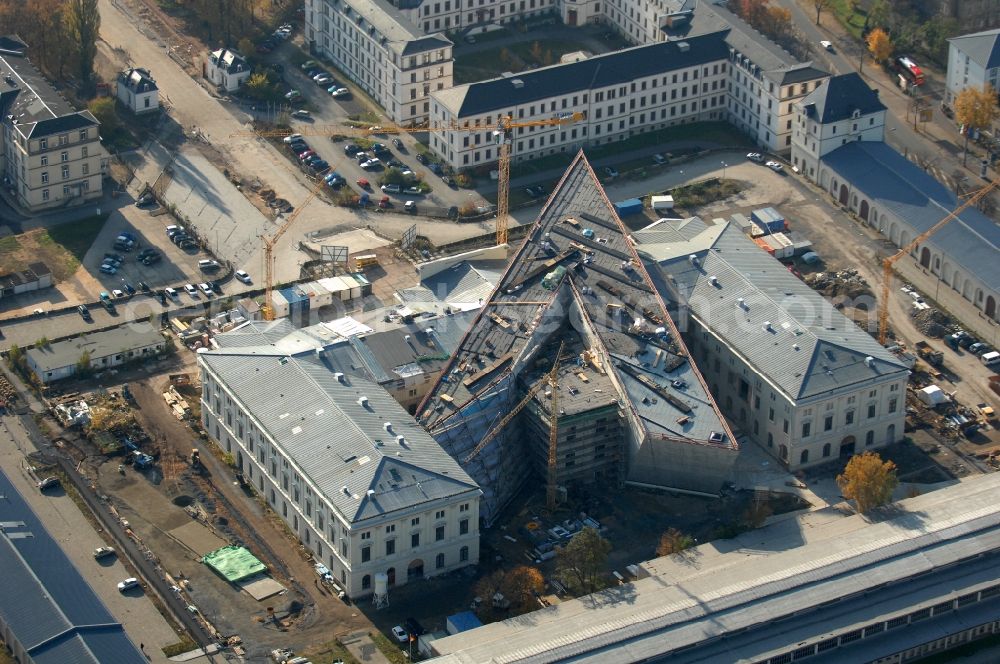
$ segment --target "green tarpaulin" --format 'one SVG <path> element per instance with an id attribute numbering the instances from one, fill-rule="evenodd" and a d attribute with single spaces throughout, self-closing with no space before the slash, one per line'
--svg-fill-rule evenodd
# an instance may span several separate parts
<path id="1" fill-rule="evenodd" d="M 228 581 L 235 582 L 265 571 L 267 567 L 254 556 L 245 547 L 227 546 L 211 552 L 204 556 L 202 561 Z"/>

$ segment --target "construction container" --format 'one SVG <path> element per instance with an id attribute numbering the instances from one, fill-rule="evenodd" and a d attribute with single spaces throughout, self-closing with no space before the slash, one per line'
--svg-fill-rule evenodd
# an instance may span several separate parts
<path id="1" fill-rule="evenodd" d="M 751 220 L 766 234 L 785 231 L 787 227 L 785 219 L 777 210 L 771 207 L 758 209 L 751 212 Z"/>
<path id="2" fill-rule="evenodd" d="M 794 253 L 793 243 L 784 234 L 779 232 L 766 236 L 766 242 L 775 249 L 773 254 L 776 258 L 783 259 L 792 257 Z"/>
<path id="3" fill-rule="evenodd" d="M 651 207 L 654 211 L 667 210 L 672 210 L 674 207 L 674 200 L 672 196 L 668 195 L 661 196 L 651 196 Z"/>
<path id="4" fill-rule="evenodd" d="M 745 215 L 738 213 L 731 215 L 730 222 L 737 226 L 746 236 L 751 236 L 754 226 L 750 220 Z"/>
<path id="5" fill-rule="evenodd" d="M 641 213 L 643 210 L 643 205 L 641 200 L 637 198 L 632 198 L 614 203 L 616 213 L 619 217 L 623 217 Z"/>
<path id="6" fill-rule="evenodd" d="M 768 252 L 769 254 L 774 255 L 774 248 L 768 243 L 764 237 L 754 237 L 753 240 L 760 248 Z"/>

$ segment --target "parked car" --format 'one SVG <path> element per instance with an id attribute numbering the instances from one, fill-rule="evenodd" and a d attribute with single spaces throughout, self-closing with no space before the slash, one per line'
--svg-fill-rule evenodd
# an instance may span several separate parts
<path id="1" fill-rule="evenodd" d="M 114 299 L 126 299 L 126 294 L 123 290 L 117 289 L 112 289 L 112 295 Z"/>
<path id="2" fill-rule="evenodd" d="M 201 282 L 198 286 L 202 292 L 208 296 L 212 296 L 213 290 L 210 284 L 205 282 Z"/>
<path id="3" fill-rule="evenodd" d="M 237 270 L 234 274 L 235 278 L 245 284 L 251 284 L 252 282 L 250 275 L 246 271 L 242 270 Z"/>
<path id="4" fill-rule="evenodd" d="M 151 193 L 146 193 L 138 198 L 135 203 L 135 206 L 140 208 L 156 203 L 155 196 Z"/>
<path id="5" fill-rule="evenodd" d="M 422 192 L 419 186 L 410 186 L 403 189 L 403 193 L 410 195 L 422 195 Z"/>
<path id="6" fill-rule="evenodd" d="M 196 298 L 198 297 L 198 291 L 196 287 L 192 284 L 186 284 L 184 287 L 185 292 L 187 292 L 191 297 Z"/>
<path id="7" fill-rule="evenodd" d="M 352 156 L 362 150 L 358 145 L 352 143 L 348 143 L 348 144 L 344 146 L 344 151 L 347 156 Z"/>
<path id="8" fill-rule="evenodd" d="M 58 477 L 51 476 L 40 480 L 37 484 L 37 488 L 41 491 L 43 491 L 60 485 L 60 481 Z"/>
<path id="9" fill-rule="evenodd" d="M 525 189 L 525 192 L 532 198 L 539 198 L 545 195 L 545 189 L 539 185 L 530 186 Z"/>
<path id="10" fill-rule="evenodd" d="M 105 274 L 112 275 L 116 274 L 117 268 L 109 264 L 105 263 L 100 266 L 100 272 Z"/>
<path id="11" fill-rule="evenodd" d="M 137 284 L 138 289 L 142 292 L 144 293 L 148 293 L 150 292 L 150 288 L 148 284 L 147 283 L 143 281 L 139 281 Z"/>
<path id="12" fill-rule="evenodd" d="M 302 96 L 298 90 L 292 89 L 287 92 L 283 97 L 289 100 Z"/>
<path id="13" fill-rule="evenodd" d="M 783 172 L 783 166 L 779 163 L 775 161 L 768 161 L 765 165 L 769 168 L 775 172 L 779 173 Z"/>
<path id="14" fill-rule="evenodd" d="M 370 189 L 370 183 L 367 179 L 363 178 L 359 178 L 356 182 L 357 185 L 363 189 L 367 190 Z"/>
<path id="15" fill-rule="evenodd" d="M 299 140 L 304 140 L 302 134 L 298 133 L 293 133 L 283 138 L 283 143 L 290 144 Z"/>
<path id="16" fill-rule="evenodd" d="M 764 163 L 764 158 L 762 154 L 754 152 L 746 154 L 746 158 L 751 161 L 757 163 Z"/>
<path id="17" fill-rule="evenodd" d="M 87 306 L 85 304 L 77 305 L 77 311 L 86 322 L 92 322 L 92 317 Z"/>
<path id="18" fill-rule="evenodd" d="M 302 109 L 297 109 L 291 113 L 291 117 L 298 119 L 313 119 L 309 111 Z"/>
<path id="19" fill-rule="evenodd" d="M 315 152 L 310 149 L 304 151 L 297 156 L 300 162 L 304 162 L 311 156 L 315 155 Z"/>
<path id="20" fill-rule="evenodd" d="M 415 158 L 419 163 L 427 165 L 425 164 L 429 163 L 427 158 L 424 154 L 418 153 L 415 157 Z"/>
<path id="21" fill-rule="evenodd" d="M 392 628 L 392 633 L 398 642 L 404 644 L 408 642 L 409 636 L 406 630 L 401 626 L 397 625 Z"/>
<path id="22" fill-rule="evenodd" d="M 168 237 L 171 238 L 178 233 L 183 232 L 184 229 L 180 226 L 176 225 L 168 225 L 165 230 Z"/>
<path id="23" fill-rule="evenodd" d="M 383 196 L 378 203 L 378 207 L 383 209 L 392 208 L 392 203 L 388 196 Z"/>
<path id="24" fill-rule="evenodd" d="M 133 295 L 136 293 L 136 289 L 129 283 L 123 279 L 122 281 L 123 285 L 123 289 L 125 290 L 128 295 Z"/>
<path id="25" fill-rule="evenodd" d="M 207 259 L 199 260 L 199 269 L 203 272 L 209 273 L 216 272 L 222 267 L 216 260 Z"/>
<path id="26" fill-rule="evenodd" d="M 173 299 L 178 299 L 179 295 L 178 291 L 172 287 L 168 287 L 163 290 L 165 295 Z"/>
<path id="27" fill-rule="evenodd" d="M 213 292 L 217 294 L 223 294 L 223 291 L 221 287 L 218 283 L 214 281 L 210 281 L 208 284 Z"/>
<path id="28" fill-rule="evenodd" d="M 131 589 L 138 587 L 140 584 L 137 578 L 131 577 L 118 583 L 117 586 L 119 592 L 124 592 Z"/>
<path id="29" fill-rule="evenodd" d="M 653 163 L 657 165 L 662 165 L 666 163 L 666 158 L 662 153 L 657 153 L 652 156 Z"/>
<path id="30" fill-rule="evenodd" d="M 374 154 L 378 156 L 390 152 L 389 148 L 385 144 L 376 142 L 372 145 L 371 149 Z"/>
<path id="31" fill-rule="evenodd" d="M 822 40 L 818 43 L 820 43 L 821 47 L 830 52 L 834 52 L 834 48 L 831 42 L 827 40 Z"/>
<path id="32" fill-rule="evenodd" d="M 370 155 L 366 152 L 362 151 L 358 151 L 353 155 L 357 162 L 360 164 L 372 158 L 372 155 Z"/>
<path id="33" fill-rule="evenodd" d="M 316 84 L 324 87 L 328 86 L 332 84 L 334 80 L 332 77 L 324 73 L 317 76 L 313 79 Z"/>
<path id="34" fill-rule="evenodd" d="M 610 178 L 614 178 L 618 176 L 619 172 L 613 167 L 609 166 L 605 166 L 602 170 L 606 176 Z"/>
<path id="35" fill-rule="evenodd" d="M 115 550 L 111 547 L 106 546 L 102 546 L 94 549 L 93 555 L 95 559 L 100 559 L 105 557 L 110 556 L 115 554 Z"/>
<path id="36" fill-rule="evenodd" d="M 153 252 L 140 259 L 140 262 L 148 266 L 152 264 L 157 262 L 162 259 L 162 255 L 157 252 Z"/>
<path id="37" fill-rule="evenodd" d="M 300 68 L 303 72 L 316 67 L 319 63 L 313 60 L 308 60 L 301 64 Z"/>
<path id="38" fill-rule="evenodd" d="M 402 189 L 400 185 L 396 184 L 386 184 L 379 187 L 383 193 L 387 193 L 396 194 L 400 193 Z"/>
<path id="39" fill-rule="evenodd" d="M 376 158 L 373 158 L 361 163 L 361 168 L 365 170 L 377 170 L 382 167 L 382 163 L 380 159 Z"/>
<path id="40" fill-rule="evenodd" d="M 397 148 L 398 150 L 402 150 L 404 147 L 404 145 L 400 138 L 393 138 L 391 142 L 392 142 L 393 146 Z"/>
<path id="41" fill-rule="evenodd" d="M 416 213 L 417 208 L 416 206 L 416 202 L 411 200 L 407 200 L 404 205 L 404 209 L 411 214 Z"/>
<path id="42" fill-rule="evenodd" d="M 310 166 L 311 170 L 318 174 L 328 171 L 330 167 L 329 163 L 324 160 L 320 159 L 311 163 Z"/>

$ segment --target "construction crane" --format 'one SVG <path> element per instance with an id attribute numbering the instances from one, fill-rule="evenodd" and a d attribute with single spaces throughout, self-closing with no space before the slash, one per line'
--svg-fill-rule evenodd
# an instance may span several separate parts
<path id="1" fill-rule="evenodd" d="M 326 186 L 324 180 L 320 179 L 318 184 L 312 189 L 307 197 L 285 220 L 272 236 L 262 238 L 264 247 L 265 289 L 265 298 L 263 310 L 264 320 L 274 320 L 274 310 L 272 302 L 274 283 L 274 267 L 273 250 L 278 240 L 286 233 L 302 211 L 317 195 Z"/>
<path id="2" fill-rule="evenodd" d="M 497 128 L 493 133 L 494 141 L 498 147 L 498 184 L 496 230 L 496 245 L 507 244 L 508 236 L 509 210 L 509 189 L 511 150 L 511 145 L 514 139 L 514 129 L 531 127 L 560 126 L 574 123 L 585 118 L 584 114 L 579 112 L 564 113 L 553 118 L 523 122 L 514 122 L 512 117 L 508 116 L 500 118 Z"/>
<path id="3" fill-rule="evenodd" d="M 967 200 L 930 228 L 922 233 L 892 256 L 883 259 L 883 278 L 879 308 L 879 343 L 884 346 L 887 342 L 888 328 L 888 302 L 890 294 L 890 284 L 892 277 L 892 269 L 894 264 L 932 236 L 948 223 L 957 217 L 967 208 L 976 204 L 1000 185 L 1000 177 L 969 196 Z"/>
<path id="4" fill-rule="evenodd" d="M 489 443 L 497 437 L 510 423 L 531 401 L 544 386 L 548 385 L 552 387 L 552 414 L 550 418 L 550 432 L 548 449 L 547 472 L 546 499 L 550 509 L 554 508 L 556 493 L 556 468 L 558 399 L 557 394 L 557 372 L 560 365 L 560 360 L 564 347 L 562 342 L 552 368 L 546 378 L 539 381 L 529 389 L 524 398 L 509 412 L 504 416 L 496 426 L 485 435 L 471 452 L 462 459 L 462 464 L 466 464 L 478 456 Z"/>
<path id="5" fill-rule="evenodd" d="M 351 137 L 367 137 L 385 134 L 430 132 L 436 131 L 459 130 L 465 129 L 457 126 L 437 127 L 433 128 L 425 127 L 402 127 L 393 125 L 383 126 L 358 127 L 326 124 L 301 127 L 295 130 L 290 129 L 249 129 L 232 132 L 229 137 L 236 138 L 270 137 L 275 138 L 288 136 L 296 133 L 305 136 L 321 136 L 334 137 L 338 136 Z"/>
<path id="6" fill-rule="evenodd" d="M 547 462 L 546 505 L 550 511 L 555 509 L 557 501 L 557 443 L 559 410 L 558 405 L 558 371 L 561 357 L 565 342 L 562 342 L 548 378 L 552 393 Z"/>

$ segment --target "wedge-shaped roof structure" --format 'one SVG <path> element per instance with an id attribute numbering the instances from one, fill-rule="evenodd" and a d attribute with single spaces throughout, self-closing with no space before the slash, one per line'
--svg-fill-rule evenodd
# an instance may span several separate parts
<path id="1" fill-rule="evenodd" d="M 466 459 L 477 444 L 524 395 L 517 393 L 516 379 L 545 355 L 546 348 L 570 327 L 580 335 L 595 360 L 591 363 L 610 378 L 638 446 L 631 451 L 633 464 L 644 448 L 665 442 L 733 453 L 736 443 L 681 339 L 662 296 L 651 279 L 582 151 L 569 167 L 542 210 L 540 216 L 443 371 L 442 376 L 418 410 L 418 418 L 447 450 L 460 461 Z M 490 507 L 499 508 L 511 491 L 494 486 L 506 462 L 492 458 L 492 451 L 483 450 L 464 467 L 483 488 L 485 518 L 490 519 Z M 700 489 L 713 490 L 722 485 L 722 469 L 706 483 L 697 480 L 698 467 L 686 470 Z M 660 461 L 680 474 L 679 457 L 663 450 Z M 490 445 L 499 448 L 515 444 L 498 435 Z M 667 473 L 659 478 L 676 487 L 682 480 Z M 657 472 L 645 463 L 649 476 L 631 480 L 649 482 Z"/>

